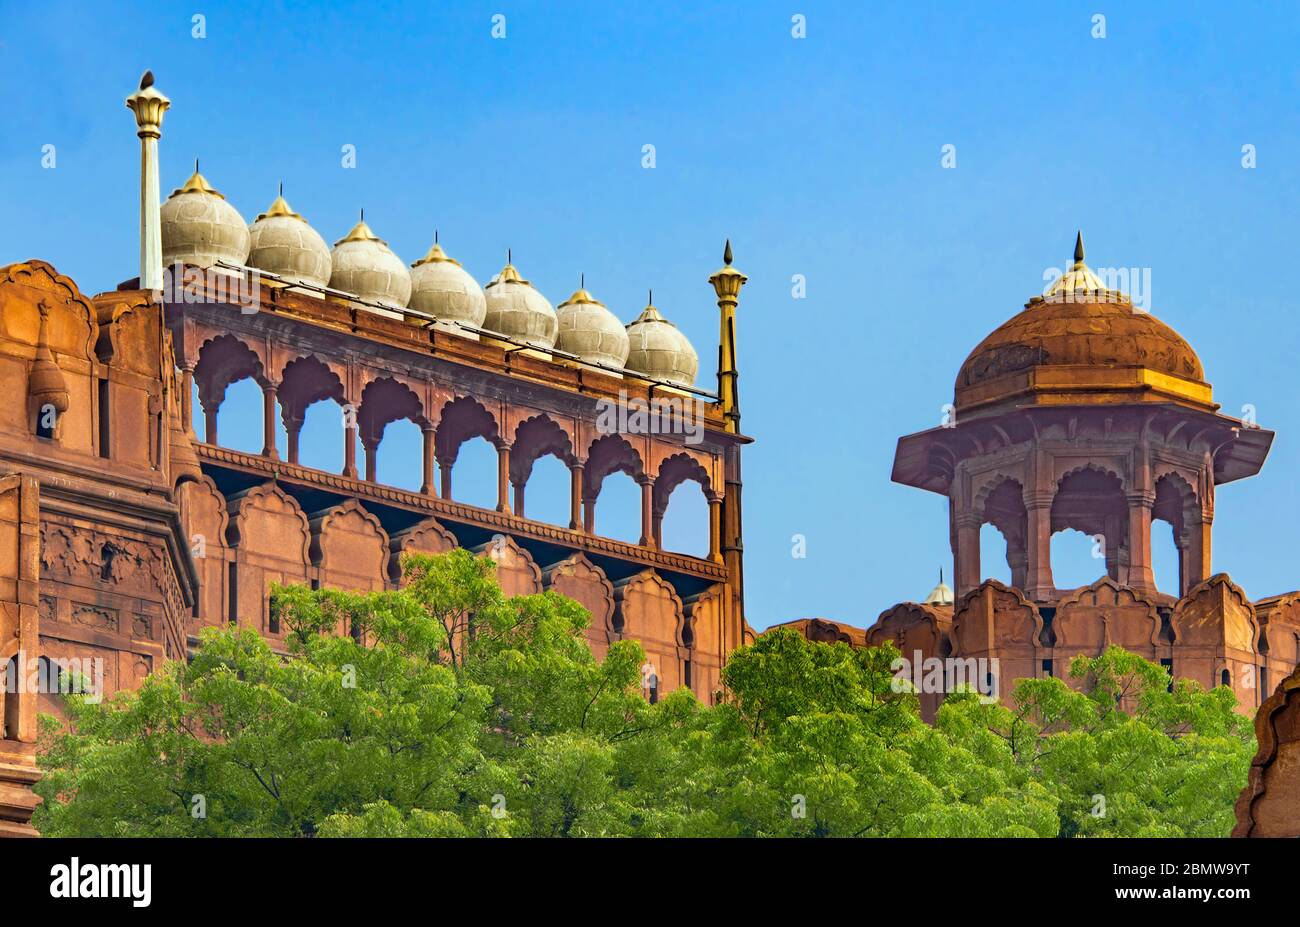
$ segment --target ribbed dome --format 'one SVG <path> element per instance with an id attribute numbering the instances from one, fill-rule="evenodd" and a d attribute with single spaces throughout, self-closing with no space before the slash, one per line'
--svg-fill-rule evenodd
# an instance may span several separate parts
<path id="1" fill-rule="evenodd" d="M 293 211 L 283 196 L 279 194 L 265 213 L 259 215 L 249 227 L 250 247 L 247 261 L 248 265 L 278 275 L 287 282 L 326 286 L 330 282 L 332 267 L 330 250 L 323 238 L 298 214 Z"/>
<path id="2" fill-rule="evenodd" d="M 653 305 L 648 305 L 636 320 L 627 326 L 630 346 L 625 367 L 632 371 L 679 386 L 693 386 L 699 363 L 697 353 L 687 338 L 670 322 L 665 319 Z"/>
<path id="3" fill-rule="evenodd" d="M 485 286 L 486 312 L 484 328 L 545 350 L 554 347 L 557 335 L 558 321 L 555 311 L 545 297 L 521 277 L 513 265 L 508 263 L 496 277 Z"/>
<path id="4" fill-rule="evenodd" d="M 580 288 L 558 307 L 558 332 L 556 347 L 563 351 L 578 355 L 582 360 L 621 368 L 626 363 L 630 347 L 629 336 L 624 326 L 616 316 L 584 288 Z"/>
<path id="5" fill-rule="evenodd" d="M 985 401 L 1001 393 L 1000 387 L 982 385 L 1017 373 L 1025 378 L 1035 368 L 1088 367 L 1099 369 L 1079 379 L 1078 388 L 1116 388 L 1123 383 L 1122 371 L 1143 369 L 1204 384 L 1204 369 L 1194 350 L 1175 330 L 1149 313 L 1136 308 L 1125 294 L 1104 288 L 1100 280 L 1083 261 L 1082 239 L 1077 242 L 1074 265 L 1046 291 L 1046 296 L 1035 296 L 1022 311 L 990 333 L 970 354 L 961 367 L 955 385 L 958 409 L 969 402 Z M 1055 385 L 1061 374 L 1048 377 L 1041 372 L 1025 388 L 1045 388 L 1049 379 Z M 1145 375 L 1133 374 L 1134 382 L 1145 382 Z"/>
<path id="6" fill-rule="evenodd" d="M 329 287 L 353 294 L 361 299 L 379 303 L 398 310 L 406 307 L 410 297 L 412 286 L 410 273 L 406 266 L 370 228 L 362 218 L 343 239 L 337 241 L 331 255 L 332 265 Z"/>
<path id="7" fill-rule="evenodd" d="M 478 335 L 463 329 L 454 323 L 461 322 L 474 327 L 482 327 L 487 313 L 487 304 L 483 290 L 474 278 L 455 260 L 449 257 L 436 241 L 425 256 L 412 265 L 411 278 L 412 288 L 409 308 L 435 316 L 438 320 L 438 326 L 476 340 Z"/>
<path id="8" fill-rule="evenodd" d="M 198 171 L 196 163 L 196 170 L 183 187 L 176 189 L 160 208 L 163 265 L 167 267 L 178 262 L 201 267 L 209 267 L 220 261 L 232 264 L 245 264 L 250 248 L 249 230 L 242 216 L 206 180 Z"/>

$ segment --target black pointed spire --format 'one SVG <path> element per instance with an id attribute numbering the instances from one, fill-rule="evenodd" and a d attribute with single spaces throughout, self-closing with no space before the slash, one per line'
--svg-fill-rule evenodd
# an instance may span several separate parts
<path id="1" fill-rule="evenodd" d="M 726 266 L 731 266 L 733 259 L 731 244 L 728 237 L 725 244 L 723 259 Z"/>
<path id="2" fill-rule="evenodd" d="M 1085 254 L 1081 231 L 1080 229 L 1077 233 L 1076 242 L 1074 253 L 1074 259 L 1076 263 L 1082 263 L 1084 260 Z"/>
<path id="3" fill-rule="evenodd" d="M 152 70 L 146 70 L 143 74 L 140 83 L 139 89 L 142 91 L 154 85 L 154 76 Z"/>

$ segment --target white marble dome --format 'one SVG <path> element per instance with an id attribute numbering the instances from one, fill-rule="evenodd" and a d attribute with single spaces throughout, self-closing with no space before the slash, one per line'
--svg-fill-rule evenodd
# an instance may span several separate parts
<path id="1" fill-rule="evenodd" d="M 629 336 L 623 324 L 614 314 L 584 288 L 580 288 L 557 308 L 558 334 L 555 345 L 558 349 L 577 355 L 584 361 L 621 368 L 625 365 L 630 347 Z"/>
<path id="2" fill-rule="evenodd" d="M 250 244 L 248 227 L 241 215 L 207 181 L 198 171 L 196 163 L 196 170 L 183 187 L 176 189 L 160 207 L 162 254 L 164 268 L 179 262 L 200 267 L 209 267 L 221 261 L 231 264 L 244 265 L 248 256 Z"/>
<path id="3" fill-rule="evenodd" d="M 279 194 L 265 213 L 259 215 L 249 227 L 250 247 L 247 262 L 249 266 L 278 275 L 285 282 L 327 286 L 331 278 L 332 264 L 330 250 L 324 240 L 301 216 L 293 211 L 283 196 Z"/>
<path id="4" fill-rule="evenodd" d="M 547 351 L 555 345 L 558 328 L 558 319 L 555 311 L 545 297 L 520 276 L 515 267 L 509 263 L 485 286 L 486 306 L 487 310 L 483 327 L 513 339 Z"/>
<path id="5" fill-rule="evenodd" d="M 410 272 L 406 266 L 370 228 L 362 218 L 345 237 L 336 242 L 331 254 L 332 268 L 329 286 L 354 295 L 359 298 L 398 310 L 406 307 L 411 294 L 412 285 Z"/>
<path id="6" fill-rule="evenodd" d="M 447 255 L 436 241 L 424 257 L 412 264 L 410 308 L 434 316 L 438 321 L 436 326 L 477 340 L 478 336 L 454 323 L 462 323 L 474 327 L 482 327 L 487 313 L 487 304 L 483 289 L 477 282 L 458 262 Z"/>
<path id="7" fill-rule="evenodd" d="M 688 339 L 652 305 L 646 307 L 639 317 L 627 326 L 630 347 L 625 365 L 628 370 L 678 386 L 691 387 L 694 383 L 699 364 L 698 355 Z"/>

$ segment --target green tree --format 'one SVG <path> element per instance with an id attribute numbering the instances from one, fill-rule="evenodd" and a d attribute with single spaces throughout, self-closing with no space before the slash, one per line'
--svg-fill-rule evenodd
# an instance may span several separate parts
<path id="1" fill-rule="evenodd" d="M 1020 836 L 1225 833 L 1253 745 L 1227 689 L 1205 692 L 1181 681 L 1169 692 L 1163 670 L 1118 649 L 1074 666 L 1086 693 L 1052 678 L 1018 682 L 1011 707 L 984 704 L 971 693 L 949 696 L 932 727 L 919 720 L 917 697 L 893 678 L 894 647 L 860 650 L 808 641 L 785 628 L 733 653 L 723 672 L 727 700 L 706 708 L 683 688 L 650 705 L 640 691 L 641 646 L 629 640 L 613 643 L 603 661 L 594 659 L 582 635 L 590 617 L 577 603 L 551 593 L 504 599 L 490 560 L 458 552 L 406 558 L 404 588 L 365 595 L 292 587 L 275 590 L 273 604 L 286 628 L 287 655 L 276 653 L 251 630 L 207 628 L 190 664 L 171 663 L 141 686 L 97 705 L 70 696 L 67 725 L 45 720 L 37 827 L 49 835 L 315 836 Z"/>

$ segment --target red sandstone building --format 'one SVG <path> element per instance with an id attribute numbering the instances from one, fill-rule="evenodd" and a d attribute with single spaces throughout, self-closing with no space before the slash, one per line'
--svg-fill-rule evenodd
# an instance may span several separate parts
<path id="1" fill-rule="evenodd" d="M 28 681 L 31 666 L 95 666 L 105 693 L 134 687 L 165 660 L 185 659 L 201 627 L 231 623 L 253 628 L 274 643 L 285 633 L 269 606 L 268 591 L 277 581 L 368 592 L 401 584 L 401 554 L 466 548 L 496 559 L 501 586 L 511 596 L 553 589 L 582 603 L 593 615 L 588 638 L 597 655 L 618 639 L 640 640 L 653 667 L 651 696 L 686 685 L 706 702 L 715 699 L 724 656 L 752 636 L 744 622 L 741 526 L 741 447 L 733 316 L 745 277 L 726 263 L 709 278 L 721 315 L 716 394 L 695 388 L 698 357 L 686 338 L 652 305 L 626 326 L 583 288 L 556 309 L 509 264 L 483 288 L 436 244 L 409 268 L 361 221 L 331 249 L 281 196 L 249 226 L 198 171 L 164 202 L 158 191 L 157 147 L 168 102 L 147 77 L 127 102 L 135 117 L 142 155 L 141 277 L 94 297 L 40 259 L 0 267 L 0 380 L 12 401 L 0 408 L 0 663 L 12 679 Z M 36 711 L 56 708 L 53 698 L 20 683 L 0 695 L 0 834 L 30 834 Z M 708 503 L 708 554 L 694 556 L 663 550 L 661 525 L 673 491 L 684 481 L 698 482 Z M 219 445 L 216 416 L 232 383 L 251 378 L 262 390 L 263 452 L 241 453 Z M 405 418 L 423 432 L 422 487 L 416 492 L 383 485 L 375 478 L 386 426 Z M 594 516 L 605 478 L 617 471 L 631 475 L 641 490 L 641 537 L 635 544 L 597 535 Z M 450 475 L 463 443 L 483 437 L 497 449 L 497 505 L 485 509 L 457 501 Z M 332 401 L 341 408 L 342 473 L 323 472 L 300 463 L 297 442 L 309 405 Z M 558 526 L 527 518 L 524 499 L 532 467 L 544 454 L 556 456 L 570 471 L 569 522 Z M 653 414 L 624 416 L 613 429 L 601 412 L 615 405 Z M 203 441 L 192 426 L 195 391 L 207 424 Z M 280 428 L 288 435 L 286 459 L 276 449 Z"/>
<path id="2" fill-rule="evenodd" d="M 1252 715 L 1300 660 L 1300 592 L 1253 600 L 1225 574 L 1210 567 L 1216 488 L 1260 472 L 1274 433 L 1220 413 L 1197 354 L 1172 328 L 1105 285 L 1085 263 L 1081 236 L 1071 269 L 975 347 L 958 372 L 951 410 L 942 426 L 899 439 L 892 479 L 948 497 L 956 592 L 941 584 L 922 602 L 905 602 L 886 609 L 866 632 L 823 619 L 793 623 L 808 638 L 871 646 L 892 639 L 908 659 L 984 660 L 1004 700 L 1014 679 L 1066 675 L 1074 655 L 1098 655 L 1112 643 L 1166 666 L 1174 676 L 1233 688 L 1242 710 Z M 1101 577 L 1080 589 L 1058 589 L 1052 578 L 1051 535 L 1070 528 L 1094 537 Z M 1179 556 L 1179 596 L 1158 592 L 1152 575 L 1151 536 L 1157 521 L 1173 533 Z M 980 529 L 988 523 L 1005 539 L 1011 585 L 987 578 L 980 561 Z M 922 713 L 933 718 L 944 692 L 922 693 Z"/>
<path id="3" fill-rule="evenodd" d="M 0 409 L 0 666 L 26 679 L 28 664 L 97 666 L 104 693 L 135 687 L 165 659 L 184 659 L 204 626 L 239 623 L 275 642 L 284 634 L 267 602 L 273 582 L 368 591 L 401 584 L 400 554 L 463 547 L 494 557 L 508 595 L 553 589 L 580 601 L 593 615 L 588 639 L 598 654 L 619 638 L 642 642 L 662 692 L 684 685 L 712 701 L 726 654 L 753 636 L 744 619 L 739 411 L 734 314 L 745 277 L 726 263 L 710 277 L 721 315 L 716 394 L 695 389 L 696 351 L 652 305 L 626 327 L 583 288 L 555 309 L 509 264 L 483 288 L 436 244 L 408 269 L 362 220 L 331 248 L 280 196 L 250 226 L 198 172 L 162 203 L 156 157 L 167 100 L 147 78 L 130 98 L 142 152 L 141 277 L 93 297 L 39 259 L 0 267 L 0 379 L 12 400 Z M 956 593 L 941 583 L 924 601 L 890 607 L 868 631 L 818 619 L 793 623 L 809 638 L 866 647 L 892 639 L 908 657 L 996 661 L 1001 680 L 1065 674 L 1070 658 L 1118 644 L 1208 686 L 1228 684 L 1251 712 L 1300 659 L 1300 592 L 1253 601 L 1210 561 L 1215 487 L 1259 472 L 1274 434 L 1220 413 L 1195 351 L 1170 328 L 1103 284 L 1084 262 L 1081 241 L 1071 270 L 976 347 L 958 374 L 952 411 L 944 426 L 900 439 L 892 478 L 948 497 Z M 1294 832 L 1300 682 L 1289 680 L 1260 712 L 1261 751 L 1238 813 L 1242 832 Z M 46 696 L 22 684 L 0 696 L 0 835 L 30 835 L 36 714 Z M 709 555 L 699 558 L 662 549 L 662 519 L 675 487 L 695 480 L 708 500 Z M 606 476 L 621 470 L 641 486 L 641 539 L 630 544 L 596 535 L 594 514 Z M 262 453 L 221 447 L 216 417 L 231 385 L 249 378 L 262 390 Z M 1055 588 L 1049 538 L 1065 528 L 1094 535 L 1104 552 L 1104 576 L 1079 590 Z M 463 443 L 481 436 L 497 449 L 497 505 L 488 509 L 457 502 L 450 474 Z M 342 408 L 343 472 L 314 469 L 299 461 L 298 438 L 310 405 L 332 401 Z M 404 418 L 422 430 L 421 489 L 400 490 L 375 479 L 386 426 Z M 571 471 L 567 526 L 528 519 L 524 494 L 535 462 L 553 454 Z M 1150 537 L 1155 520 L 1171 526 L 1181 556 L 1178 597 L 1154 589 Z M 979 531 L 988 522 L 1005 538 L 1011 585 L 983 578 Z M 612 403 L 661 408 L 669 427 L 608 429 L 600 413 Z M 687 441 L 681 416 L 700 409 L 700 441 Z M 192 426 L 195 389 L 207 427 L 201 441 Z M 932 717 L 944 693 L 923 693 L 922 712 Z"/>

